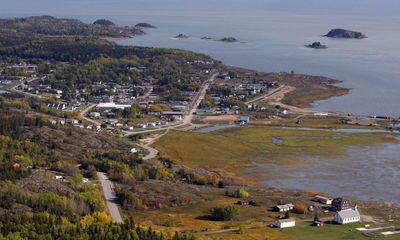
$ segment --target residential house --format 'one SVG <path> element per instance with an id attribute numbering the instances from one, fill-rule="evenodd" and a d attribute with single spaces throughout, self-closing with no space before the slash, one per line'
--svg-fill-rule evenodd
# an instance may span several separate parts
<path id="1" fill-rule="evenodd" d="M 290 203 L 289 204 L 281 205 L 277 205 L 273 207 L 274 211 L 281 212 L 285 212 L 293 210 L 294 205 Z"/>
<path id="2" fill-rule="evenodd" d="M 66 121 L 72 125 L 74 125 L 79 124 L 79 120 L 75 119 L 69 119 Z"/>
<path id="3" fill-rule="evenodd" d="M 132 153 L 136 153 L 139 151 L 135 148 L 131 148 L 129 152 Z"/>
<path id="4" fill-rule="evenodd" d="M 176 106 L 172 106 L 171 109 L 173 112 L 184 112 L 186 108 L 186 106 L 180 105 L 174 105 Z"/>
<path id="5" fill-rule="evenodd" d="M 183 113 L 181 112 L 163 112 L 162 115 L 163 118 L 169 121 L 179 121 L 183 119 Z"/>
<path id="6" fill-rule="evenodd" d="M 100 118 L 101 114 L 98 112 L 90 112 L 89 115 L 90 118 Z"/>
<path id="7" fill-rule="evenodd" d="M 352 207 L 349 200 L 345 199 L 340 197 L 341 198 L 335 198 L 332 202 L 332 207 L 334 211 L 340 211 L 344 210 L 349 209 Z"/>
<path id="8" fill-rule="evenodd" d="M 327 197 L 319 195 L 317 195 L 314 197 L 314 201 L 327 205 L 331 205 L 333 200 L 332 198 Z"/>
<path id="9" fill-rule="evenodd" d="M 196 112 L 197 115 L 215 115 L 216 113 L 214 109 L 197 109 Z"/>

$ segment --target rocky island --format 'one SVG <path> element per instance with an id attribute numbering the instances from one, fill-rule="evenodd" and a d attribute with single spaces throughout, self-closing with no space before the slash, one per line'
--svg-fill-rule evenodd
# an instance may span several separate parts
<path id="1" fill-rule="evenodd" d="M 326 49 L 327 47 L 327 46 L 322 44 L 319 42 L 314 42 L 314 43 L 307 45 L 305 45 L 306 47 L 316 49 Z"/>
<path id="2" fill-rule="evenodd" d="M 324 35 L 325 37 L 336 38 L 357 39 L 361 39 L 366 38 L 366 36 L 360 32 L 352 31 L 344 29 L 333 29 L 330 31 L 325 35 Z"/>
<path id="3" fill-rule="evenodd" d="M 156 28 L 156 26 L 154 26 L 148 23 L 139 23 L 135 25 L 135 27 L 142 28 Z"/>
<path id="4" fill-rule="evenodd" d="M 218 39 L 219 38 L 205 37 L 200 38 L 204 40 L 216 41 L 230 43 L 238 42 L 239 40 L 233 37 L 226 37 Z"/>
<path id="5" fill-rule="evenodd" d="M 186 39 L 190 38 L 190 36 L 183 34 L 178 34 L 178 35 L 174 37 L 177 39 Z"/>
<path id="6" fill-rule="evenodd" d="M 237 39 L 233 37 L 226 37 L 222 38 L 216 41 L 231 43 L 236 42 L 238 42 L 238 39 Z"/>

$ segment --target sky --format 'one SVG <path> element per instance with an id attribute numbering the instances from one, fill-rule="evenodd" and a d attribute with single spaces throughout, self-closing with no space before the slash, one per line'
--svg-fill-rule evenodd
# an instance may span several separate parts
<path id="1" fill-rule="evenodd" d="M 400 0 L 200 0 L 108 0 L 6 0 L 0 0 L 0 16 L 40 15 L 45 14 L 51 15 L 64 16 L 103 15 L 116 15 L 145 14 L 152 12 L 153 14 L 192 15 L 208 13 L 211 14 L 248 14 L 252 12 L 260 12 L 277 11 L 301 14 L 314 14 L 312 15 L 336 14 L 339 16 L 344 14 L 367 15 L 377 15 L 396 16 L 400 11 Z"/>

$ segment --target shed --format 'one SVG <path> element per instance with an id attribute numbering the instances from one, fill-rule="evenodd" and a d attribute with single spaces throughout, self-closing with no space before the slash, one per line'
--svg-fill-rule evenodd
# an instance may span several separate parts
<path id="1" fill-rule="evenodd" d="M 248 116 L 240 116 L 239 121 L 241 124 L 249 124 L 250 122 L 250 117 Z"/>
<path id="2" fill-rule="evenodd" d="M 273 222 L 273 227 L 282 228 L 283 228 L 295 227 L 295 219 L 291 218 L 287 219 L 283 219 L 279 220 L 274 223 Z"/>

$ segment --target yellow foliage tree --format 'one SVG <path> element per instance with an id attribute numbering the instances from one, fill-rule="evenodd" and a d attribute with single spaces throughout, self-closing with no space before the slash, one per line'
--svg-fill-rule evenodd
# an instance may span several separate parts
<path id="1" fill-rule="evenodd" d="M 95 213 L 87 215 L 80 220 L 80 223 L 83 228 L 87 228 L 91 225 L 96 222 L 101 222 L 99 223 L 107 224 L 112 222 L 112 219 L 110 215 L 109 215 L 105 212 L 95 212 Z"/>

